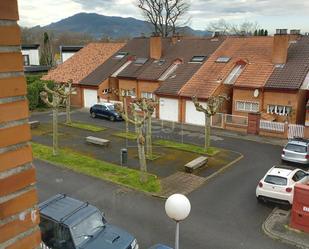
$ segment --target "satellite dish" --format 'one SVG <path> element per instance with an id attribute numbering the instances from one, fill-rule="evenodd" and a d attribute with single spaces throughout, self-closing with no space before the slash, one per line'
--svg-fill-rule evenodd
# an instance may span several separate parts
<path id="1" fill-rule="evenodd" d="M 256 99 L 259 95 L 259 89 L 255 89 L 253 94 Z"/>

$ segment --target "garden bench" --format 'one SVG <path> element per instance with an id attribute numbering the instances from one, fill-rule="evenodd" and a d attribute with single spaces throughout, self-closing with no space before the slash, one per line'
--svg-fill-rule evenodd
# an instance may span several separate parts
<path id="1" fill-rule="evenodd" d="M 38 121 L 30 121 L 28 122 L 29 124 L 31 129 L 37 128 L 40 124 L 40 122 Z"/>
<path id="2" fill-rule="evenodd" d="M 110 142 L 109 140 L 101 138 L 91 136 L 87 136 L 89 137 L 86 137 L 86 142 L 98 145 L 104 146 L 108 146 Z"/>
<path id="3" fill-rule="evenodd" d="M 189 162 L 185 165 L 185 171 L 191 173 L 196 169 L 200 167 L 201 167 L 207 163 L 208 159 L 208 157 L 202 156 L 199 157 Z"/>

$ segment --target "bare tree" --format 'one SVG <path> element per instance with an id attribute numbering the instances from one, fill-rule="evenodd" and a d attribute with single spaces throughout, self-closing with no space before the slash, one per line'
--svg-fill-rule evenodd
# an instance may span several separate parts
<path id="1" fill-rule="evenodd" d="M 159 36 L 166 37 L 170 35 L 174 35 L 176 33 L 176 29 L 179 24 L 180 19 L 186 14 L 189 8 L 189 3 L 185 0 L 137 0 L 137 5 L 141 10 L 146 20 L 152 24 L 153 28 L 154 34 Z"/>
<path id="2" fill-rule="evenodd" d="M 63 97 L 63 103 L 66 107 L 66 124 L 70 124 L 72 123 L 71 118 L 71 98 L 72 92 L 76 90 L 75 88 L 72 88 L 72 81 L 71 79 L 63 86 L 65 86 L 63 91 L 59 90 L 61 94 Z"/>
<path id="3" fill-rule="evenodd" d="M 152 116 L 155 110 L 158 105 L 158 101 L 151 99 L 147 99 L 143 98 L 136 101 L 139 103 L 138 105 L 146 118 L 146 155 L 148 159 L 152 159 L 153 158 L 152 141 Z"/>
<path id="4" fill-rule="evenodd" d="M 205 143 L 204 148 L 206 152 L 209 149 L 210 145 L 210 121 L 211 117 L 215 115 L 219 110 L 224 101 L 228 100 L 227 96 L 220 95 L 218 96 L 212 96 L 208 98 L 205 104 L 206 105 L 203 105 L 199 102 L 197 97 L 195 96 L 191 97 L 197 111 L 202 112 L 204 113 L 205 117 Z"/>
<path id="5" fill-rule="evenodd" d="M 57 84 L 54 89 L 54 90 L 49 89 L 45 83 L 44 87 L 44 91 L 40 93 L 41 98 L 43 102 L 53 109 L 53 154 L 54 156 L 58 155 L 58 113 L 59 107 L 63 105 L 62 104 L 66 96 L 62 94 L 64 91 L 65 85 L 61 85 Z M 49 100 L 49 95 L 51 95 L 52 101 Z"/>
<path id="6" fill-rule="evenodd" d="M 257 22 L 244 21 L 244 22 L 237 24 L 230 23 L 228 22 L 224 19 L 220 19 L 220 20 L 213 22 L 212 22 L 208 25 L 207 30 L 215 32 L 220 32 L 220 34 L 225 35 L 253 35 L 255 31 L 259 26 Z"/>
<path id="7" fill-rule="evenodd" d="M 54 66 L 54 50 L 52 44 L 52 35 L 47 33 L 48 32 L 44 32 L 43 37 L 43 43 L 41 48 L 40 63 L 42 65 Z"/>
<path id="8" fill-rule="evenodd" d="M 137 109 L 141 109 L 146 108 L 147 103 L 146 103 L 145 99 L 140 99 L 142 100 L 134 101 L 131 105 L 131 112 L 133 113 L 134 119 L 131 119 L 125 111 L 122 105 L 118 104 L 116 106 L 116 110 L 122 115 L 123 119 L 124 119 L 135 126 L 137 130 L 137 138 L 138 154 L 140 167 L 141 173 L 142 171 L 141 178 L 141 182 L 146 182 L 147 180 L 147 174 L 146 176 L 147 168 L 145 150 L 145 138 L 143 134 L 143 128 L 145 123 L 149 116 L 145 115 L 141 116 L 137 114 Z"/>

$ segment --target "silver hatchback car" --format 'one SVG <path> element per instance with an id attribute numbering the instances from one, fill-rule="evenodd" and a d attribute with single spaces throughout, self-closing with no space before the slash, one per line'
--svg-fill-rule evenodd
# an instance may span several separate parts
<path id="1" fill-rule="evenodd" d="M 307 139 L 299 138 L 295 138 L 290 140 L 289 141 L 285 146 L 282 152 L 281 158 L 283 161 L 287 161 L 297 163 L 309 165 L 309 140 Z"/>

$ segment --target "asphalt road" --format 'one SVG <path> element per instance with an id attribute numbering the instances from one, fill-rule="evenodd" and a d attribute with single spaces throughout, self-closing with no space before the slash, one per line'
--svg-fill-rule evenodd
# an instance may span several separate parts
<path id="1" fill-rule="evenodd" d="M 258 181 L 271 166 L 279 162 L 281 147 L 231 138 L 224 137 L 212 141 L 212 145 L 241 152 L 245 157 L 225 172 L 214 178 L 202 187 L 189 195 L 192 207 L 190 215 L 180 226 L 180 249 L 218 249 L 222 248 L 237 249 L 285 249 L 293 247 L 271 239 L 264 235 L 260 227 L 274 207 L 257 203 L 255 196 L 255 189 Z M 175 224 L 167 218 L 164 209 L 164 200 L 122 188 L 116 185 L 55 167 L 42 162 L 34 161 L 37 167 L 39 196 L 41 201 L 59 192 L 67 193 L 77 198 L 90 202 L 105 211 L 108 221 L 127 230 L 136 236 L 142 249 L 145 249 L 158 242 L 173 246 Z M 123 129 L 123 123 L 112 123 L 108 121 L 95 119 L 91 122 L 108 127 Z M 203 144 L 203 139 L 189 133 L 184 136 L 184 140 Z M 72 115 L 75 120 L 86 121 L 90 120 L 87 114 L 78 112 Z M 43 122 L 52 119 L 47 113 L 42 115 L 34 115 L 32 119 L 38 119 Z"/>

